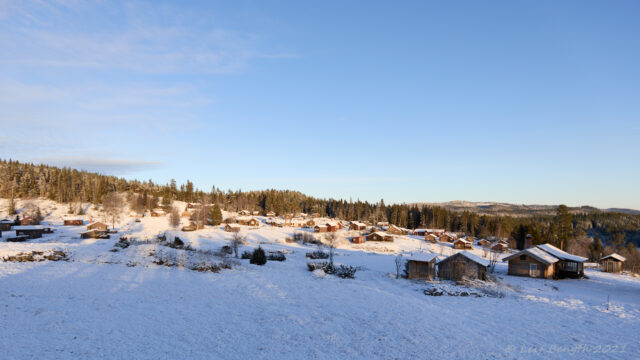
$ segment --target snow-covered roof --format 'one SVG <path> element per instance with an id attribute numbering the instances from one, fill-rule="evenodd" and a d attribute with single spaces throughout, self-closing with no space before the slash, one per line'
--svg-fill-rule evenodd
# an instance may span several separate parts
<path id="1" fill-rule="evenodd" d="M 14 226 L 13 225 L 12 230 L 40 230 L 44 229 L 42 226 L 38 225 L 24 225 L 20 226 Z"/>
<path id="2" fill-rule="evenodd" d="M 4 220 L 0 220 L 0 223 L 14 223 L 14 221 L 5 219 Z"/>
<path id="3" fill-rule="evenodd" d="M 466 244 L 472 244 L 472 242 L 466 239 L 462 238 L 455 240 L 455 242 L 462 242 Z"/>
<path id="4" fill-rule="evenodd" d="M 489 260 L 484 259 L 470 252 L 466 251 L 463 251 L 453 255 L 452 256 L 458 255 L 458 254 L 463 256 L 470 260 L 475 262 L 485 267 L 489 266 L 490 264 Z M 437 261 L 439 262 L 445 260 L 447 258 Z"/>
<path id="5" fill-rule="evenodd" d="M 327 221 L 325 225 L 330 226 L 334 226 L 332 227 L 338 226 L 338 223 L 334 221 Z"/>
<path id="6" fill-rule="evenodd" d="M 352 221 L 351 224 L 358 226 L 365 226 L 367 225 L 363 223 L 358 221 Z"/>
<path id="7" fill-rule="evenodd" d="M 614 253 L 609 255 L 608 255 L 601 258 L 600 260 L 604 260 L 608 258 L 612 258 L 622 262 L 626 261 L 626 258 L 616 253 Z"/>
<path id="8" fill-rule="evenodd" d="M 518 252 L 509 256 L 504 258 L 503 260 L 509 260 L 513 258 L 519 257 L 520 255 L 527 254 L 539 261 L 548 265 L 550 265 L 559 261 L 557 258 L 542 250 L 535 247 L 533 247 Z"/>
<path id="9" fill-rule="evenodd" d="M 388 237 L 393 235 L 390 235 L 384 232 L 376 231 L 378 232 L 374 232 L 369 235 L 373 235 L 375 234 L 382 237 Z"/>
<path id="10" fill-rule="evenodd" d="M 412 254 L 408 259 L 409 261 L 430 262 L 438 257 L 440 255 L 433 253 L 415 253 L 417 254 Z"/>
<path id="11" fill-rule="evenodd" d="M 231 228 L 240 228 L 240 225 L 236 224 L 225 224 Z"/>
<path id="12" fill-rule="evenodd" d="M 537 245 L 537 247 L 543 250 L 559 259 L 567 261 L 583 262 L 587 260 L 587 258 L 582 257 L 570 254 L 552 245 L 547 243 L 548 244 Z"/>

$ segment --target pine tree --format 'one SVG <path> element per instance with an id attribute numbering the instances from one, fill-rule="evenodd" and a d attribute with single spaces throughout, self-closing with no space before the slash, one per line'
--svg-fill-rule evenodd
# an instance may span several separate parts
<path id="1" fill-rule="evenodd" d="M 267 261 L 266 255 L 263 249 L 259 246 L 258 248 L 254 250 L 251 256 L 250 261 L 251 264 L 262 265 L 264 265 Z"/>

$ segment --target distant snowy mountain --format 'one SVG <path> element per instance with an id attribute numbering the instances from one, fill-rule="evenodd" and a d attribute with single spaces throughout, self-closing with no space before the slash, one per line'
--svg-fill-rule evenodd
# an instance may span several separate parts
<path id="1" fill-rule="evenodd" d="M 528 216 L 541 215 L 553 215 L 559 205 L 536 205 L 514 204 L 494 202 L 476 202 L 457 200 L 448 202 L 436 203 L 423 202 L 415 204 L 421 205 L 438 206 L 454 211 L 470 211 L 482 214 L 495 215 Z M 636 215 L 640 214 L 639 210 L 619 208 L 600 209 L 590 206 L 583 206 L 579 207 L 570 207 L 570 211 L 574 213 L 589 213 L 601 211 L 608 212 L 616 212 Z"/>

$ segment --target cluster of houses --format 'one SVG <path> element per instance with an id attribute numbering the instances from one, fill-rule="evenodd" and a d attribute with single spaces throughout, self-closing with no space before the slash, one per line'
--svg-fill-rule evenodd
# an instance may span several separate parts
<path id="1" fill-rule="evenodd" d="M 53 233 L 53 229 L 51 227 L 39 225 L 34 223 L 31 217 L 26 217 L 22 219 L 17 218 L 14 220 L 4 219 L 0 220 L 0 237 L 3 231 L 14 231 L 16 236 L 7 237 L 6 242 L 22 242 L 27 240 L 41 238 L 45 234 Z"/>

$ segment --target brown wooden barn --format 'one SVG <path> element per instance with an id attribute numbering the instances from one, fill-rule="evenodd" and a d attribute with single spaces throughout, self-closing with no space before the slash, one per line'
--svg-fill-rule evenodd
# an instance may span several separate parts
<path id="1" fill-rule="evenodd" d="M 80 226 L 84 224 L 84 220 L 80 219 L 65 219 L 63 223 L 64 226 Z"/>
<path id="2" fill-rule="evenodd" d="M 359 235 L 361 236 L 356 236 L 352 237 L 352 243 L 356 244 L 365 243 L 367 239 L 367 236 L 363 235 Z"/>
<path id="3" fill-rule="evenodd" d="M 108 239 L 111 237 L 104 231 L 103 231 L 96 229 L 92 229 L 87 231 L 80 234 L 81 238 L 86 239 L 91 238 L 96 239 L 100 238 L 101 239 Z"/>
<path id="4" fill-rule="evenodd" d="M 369 235 L 367 240 L 370 241 L 376 241 L 393 242 L 395 238 L 391 235 L 387 234 L 383 232 L 374 232 L 370 234 Z"/>
<path id="5" fill-rule="evenodd" d="M 305 222 L 305 226 L 308 227 L 314 227 L 315 225 L 315 221 L 313 219 L 309 219 Z"/>
<path id="6" fill-rule="evenodd" d="M 339 223 L 335 222 L 332 221 L 325 224 L 327 227 L 327 231 L 330 232 L 334 232 L 340 229 L 341 227 L 341 225 Z"/>
<path id="7" fill-rule="evenodd" d="M 87 230 L 96 230 L 100 231 L 107 232 L 108 228 L 107 224 L 103 222 L 95 222 L 88 225 L 87 226 Z"/>
<path id="8" fill-rule="evenodd" d="M 37 220 L 30 216 L 25 216 L 27 217 L 23 217 L 20 221 L 20 225 L 26 226 L 31 225 L 38 225 L 39 223 Z"/>
<path id="9" fill-rule="evenodd" d="M 241 225 L 252 226 L 258 226 L 258 220 L 254 218 L 250 218 L 242 217 L 237 219 L 237 224 Z"/>
<path id="10" fill-rule="evenodd" d="M 327 225 L 323 225 L 325 224 L 321 225 L 316 225 L 314 228 L 314 232 L 319 233 L 327 232 L 328 230 L 328 229 Z"/>
<path id="11" fill-rule="evenodd" d="M 438 263 L 438 275 L 441 279 L 457 281 L 461 280 L 464 278 L 485 280 L 487 271 L 489 265 L 489 261 L 481 258 L 467 251 L 462 251 L 443 260 Z"/>
<path id="12" fill-rule="evenodd" d="M 27 239 L 32 239 L 41 238 L 43 233 L 44 233 L 44 228 L 40 226 L 36 225 L 21 225 L 19 226 L 14 226 L 13 229 L 16 233 L 16 236 L 26 236 L 29 238 Z"/>
<path id="13" fill-rule="evenodd" d="M 522 250 L 503 259 L 504 261 L 508 261 L 508 273 L 509 275 L 551 279 L 556 277 L 559 264 L 559 259 L 536 247 L 533 247 L 528 249 Z"/>
<path id="14" fill-rule="evenodd" d="M 226 224 L 224 228 L 226 232 L 240 232 L 240 226 L 236 224 Z"/>
<path id="15" fill-rule="evenodd" d="M 432 280 L 436 278 L 436 270 L 437 254 L 429 253 L 423 253 L 419 254 L 413 255 L 407 260 L 408 274 L 408 279 L 417 279 Z"/>
<path id="16" fill-rule="evenodd" d="M 623 264 L 627 259 L 616 253 L 614 253 L 603 257 L 599 259 L 600 267 L 601 271 L 604 272 L 619 273 L 623 271 Z"/>
<path id="17" fill-rule="evenodd" d="M 468 240 L 464 239 L 461 238 L 454 241 L 453 244 L 454 249 L 473 249 L 472 242 Z"/>

